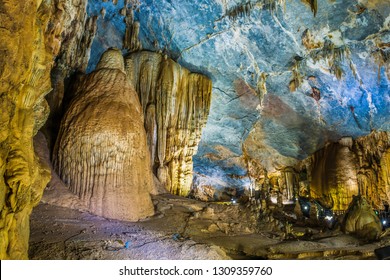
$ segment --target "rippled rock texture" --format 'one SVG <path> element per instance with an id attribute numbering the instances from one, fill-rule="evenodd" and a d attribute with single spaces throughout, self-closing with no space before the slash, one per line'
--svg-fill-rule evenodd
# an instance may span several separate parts
<path id="1" fill-rule="evenodd" d="M 30 0 L 26 1 L 0 1 L 0 113 L 0 239 L 0 259 L 23 259 L 27 258 L 29 231 L 29 217 L 34 206 L 38 204 L 50 176 L 47 166 L 43 165 L 34 153 L 32 138 L 46 121 L 49 112 L 47 103 L 43 97 L 51 90 L 50 70 L 53 64 L 53 57 L 58 53 L 61 43 L 62 26 L 67 20 L 60 16 L 62 5 L 69 1 L 41 1 Z"/>
<path id="2" fill-rule="evenodd" d="M 129 82 L 124 69 L 124 61 L 120 50 L 108 50 L 103 55 L 95 71 L 82 78 L 75 86 L 74 98 L 70 104 L 62 121 L 60 130 L 54 150 L 54 165 L 62 180 L 69 186 L 70 190 L 86 202 L 90 211 L 95 214 L 109 218 L 133 221 L 152 215 L 154 211 L 149 194 L 154 189 L 153 180 L 141 105 L 136 92 Z"/>
<path id="3" fill-rule="evenodd" d="M 135 87 L 139 95 L 145 120 L 145 124 L 152 164 L 156 175 L 167 190 L 174 194 L 185 196 L 189 194 L 193 180 L 193 165 L 192 158 L 196 151 L 209 113 L 212 85 L 210 79 L 200 74 L 192 73 L 172 60 L 158 53 L 144 51 L 130 54 L 126 59 L 126 70 L 131 82 Z"/>

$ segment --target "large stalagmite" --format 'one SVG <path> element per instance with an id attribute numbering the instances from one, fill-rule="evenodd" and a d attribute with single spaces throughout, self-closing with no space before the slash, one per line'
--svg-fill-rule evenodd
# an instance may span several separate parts
<path id="1" fill-rule="evenodd" d="M 149 194 L 153 187 L 153 180 L 141 107 L 136 93 L 129 83 L 124 70 L 123 58 L 119 50 L 108 50 L 103 55 L 95 71 L 81 79 L 75 88 L 75 97 L 72 101 L 62 121 L 54 152 L 55 167 L 60 176 L 70 189 L 88 204 L 91 212 L 108 218 L 134 221 L 152 215 L 154 211 Z"/>
<path id="2" fill-rule="evenodd" d="M 192 73 L 172 60 L 157 53 L 144 51 L 130 54 L 126 60 L 126 70 L 129 77 L 139 94 L 145 119 L 145 126 L 154 170 L 161 183 L 172 193 L 186 196 L 189 192 L 192 184 L 193 168 L 192 156 L 196 153 L 202 130 L 206 123 L 210 107 L 211 91 L 212 86 L 211 80 L 200 74 Z"/>

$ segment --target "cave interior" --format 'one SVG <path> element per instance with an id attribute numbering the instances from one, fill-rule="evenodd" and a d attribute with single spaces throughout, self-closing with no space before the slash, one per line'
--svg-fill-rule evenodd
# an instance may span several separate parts
<path id="1" fill-rule="evenodd" d="M 389 259 L 390 253 L 390 2 L 386 0 L 107 0 L 0 0 L 0 259 L 68 260 L 73 259 L 147 259 L 249 260 L 254 259 Z"/>

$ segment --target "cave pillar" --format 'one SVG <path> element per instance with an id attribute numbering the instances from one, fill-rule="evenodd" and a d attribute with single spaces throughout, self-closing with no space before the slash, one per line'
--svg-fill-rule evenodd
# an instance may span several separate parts
<path id="1" fill-rule="evenodd" d="M 166 190 L 174 194 L 185 196 L 189 194 L 192 185 L 193 167 L 192 156 L 196 153 L 198 144 L 201 138 L 202 130 L 206 123 L 210 107 L 211 91 L 211 81 L 203 75 L 192 73 L 172 60 L 161 54 L 145 51 L 131 53 L 126 59 L 126 69 L 128 77 L 139 95 L 145 117 L 145 127 L 147 132 L 149 148 L 151 152 L 151 162 L 154 171 L 161 184 L 165 186 Z"/>

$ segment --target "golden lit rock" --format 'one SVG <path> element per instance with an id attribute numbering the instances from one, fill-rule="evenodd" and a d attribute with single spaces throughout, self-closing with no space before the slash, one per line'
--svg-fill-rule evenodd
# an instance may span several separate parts
<path id="1" fill-rule="evenodd" d="M 0 259 L 27 259 L 29 232 L 29 217 L 33 207 L 37 205 L 50 176 L 47 166 L 43 165 L 34 153 L 32 138 L 46 120 L 48 113 L 47 104 L 43 97 L 51 90 L 50 76 L 53 54 L 53 49 L 48 47 L 53 38 L 51 34 L 45 33 L 47 25 L 50 19 L 50 3 L 39 1 L 30 0 L 26 1 L 0 1 L 0 19 L 0 118 L 0 217 Z"/>
<path id="2" fill-rule="evenodd" d="M 357 160 L 355 155 L 352 151 L 348 140 L 342 139 L 337 143 L 333 143 L 328 145 L 313 156 L 313 160 L 310 189 L 311 196 L 314 198 L 331 197 L 333 201 L 333 210 L 346 210 L 353 196 L 358 194 L 357 171 Z"/>
<path id="3" fill-rule="evenodd" d="M 368 200 L 360 196 L 354 196 L 352 201 L 349 206 L 344 218 L 343 225 L 344 232 L 356 234 L 359 237 L 368 241 L 370 241 L 378 239 L 382 231 L 382 226 L 380 220 L 373 210 Z"/>

